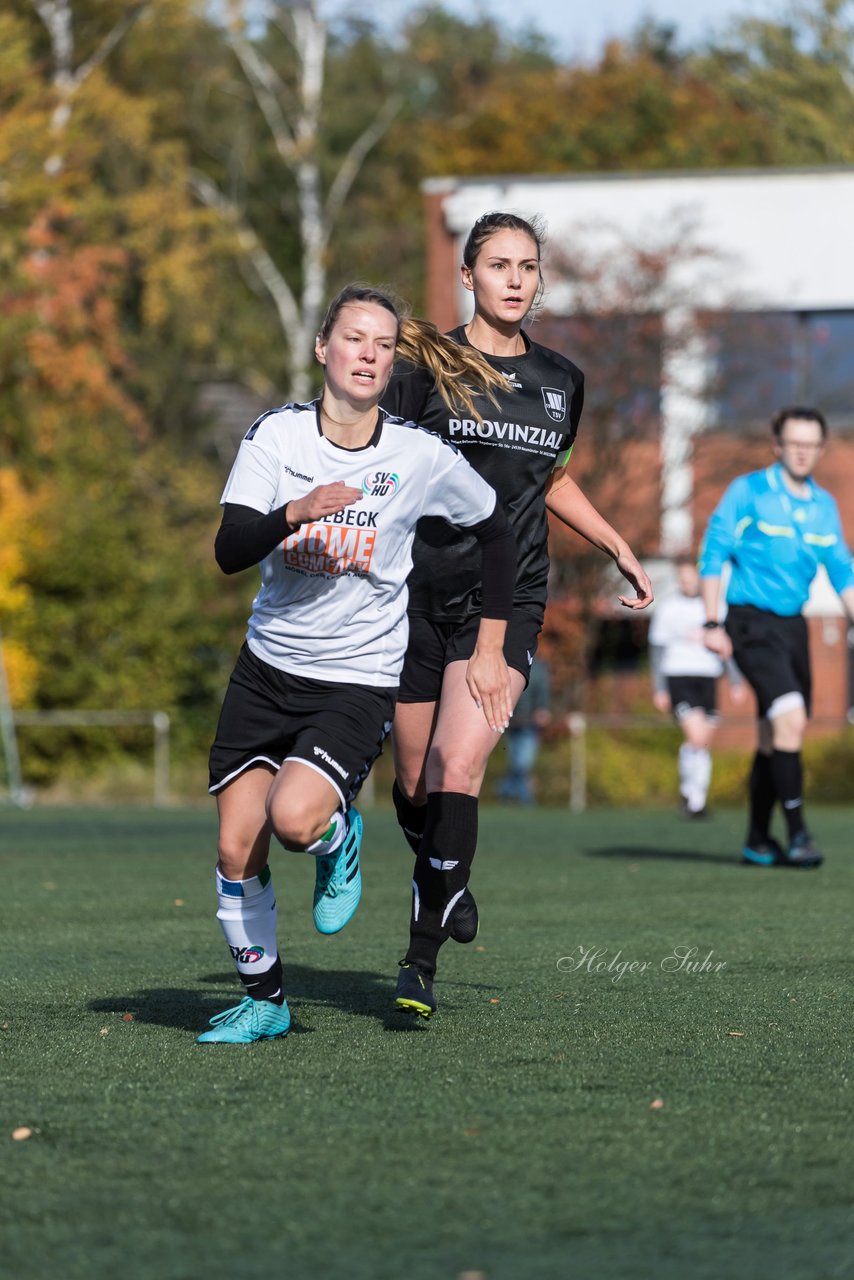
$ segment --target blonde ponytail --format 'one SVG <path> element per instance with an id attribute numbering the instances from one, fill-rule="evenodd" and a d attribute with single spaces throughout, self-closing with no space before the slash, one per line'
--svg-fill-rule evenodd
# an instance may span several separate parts
<path id="1" fill-rule="evenodd" d="M 439 332 L 435 325 L 420 318 L 410 316 L 401 319 L 399 335 L 396 352 L 398 356 L 425 368 L 432 374 L 439 392 L 447 407 L 453 412 L 463 411 L 475 419 L 478 412 L 474 402 L 475 395 L 484 395 L 498 408 L 497 392 L 508 390 L 510 385 L 506 377 L 494 369 L 475 348 L 463 346 Z"/>

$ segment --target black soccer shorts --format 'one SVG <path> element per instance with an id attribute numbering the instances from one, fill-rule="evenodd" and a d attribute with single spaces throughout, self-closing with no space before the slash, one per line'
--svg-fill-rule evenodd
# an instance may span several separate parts
<path id="1" fill-rule="evenodd" d="M 427 617 L 409 616 L 409 639 L 401 677 L 399 701 L 406 703 L 439 701 L 445 667 L 451 662 L 460 660 L 467 661 L 474 653 L 480 621 L 479 615 L 462 622 L 435 621 Z M 506 663 L 523 674 L 527 685 L 542 623 L 529 614 L 514 609 L 506 630 L 504 652 Z"/>
<path id="2" fill-rule="evenodd" d="M 811 706 L 811 677 L 807 625 L 802 615 L 782 616 L 747 605 L 731 605 L 728 610 L 725 626 L 733 645 L 733 658 L 756 694 L 759 716 L 765 717 L 776 700 L 792 693 L 801 693 L 808 714 Z"/>
<path id="3" fill-rule="evenodd" d="M 391 728 L 397 689 L 321 681 L 285 672 L 261 660 L 244 643 L 227 688 L 209 760 L 210 792 L 215 793 L 253 765 L 267 763 L 277 770 L 285 760 L 299 760 L 323 775 L 338 793 L 344 808 L 355 799 Z"/>
<path id="4" fill-rule="evenodd" d="M 714 677 L 703 676 L 680 675 L 667 677 L 667 684 L 673 713 L 678 722 L 694 710 L 703 711 L 710 720 L 717 722 L 716 689 L 717 682 Z"/>

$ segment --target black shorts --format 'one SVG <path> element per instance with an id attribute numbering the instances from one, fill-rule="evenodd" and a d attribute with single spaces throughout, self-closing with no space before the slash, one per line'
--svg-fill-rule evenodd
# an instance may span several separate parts
<path id="1" fill-rule="evenodd" d="M 252 765 L 267 763 L 277 770 L 285 760 L 299 760 L 323 775 L 338 793 L 344 807 L 354 799 L 378 755 L 391 728 L 397 689 L 320 681 L 294 675 L 262 662 L 244 643 L 227 688 L 209 761 L 210 793 L 215 793 Z"/>
<path id="2" fill-rule="evenodd" d="M 445 667 L 451 662 L 459 660 L 467 661 L 474 653 L 480 621 L 479 615 L 462 622 L 444 622 L 417 616 L 410 616 L 409 640 L 401 676 L 399 701 L 406 703 L 439 701 Z M 504 654 L 507 664 L 520 672 L 527 683 L 537 647 L 541 623 L 529 614 L 515 610 L 508 622 L 504 645 Z"/>
<path id="3" fill-rule="evenodd" d="M 775 701 L 790 694 L 801 694 L 808 713 L 811 705 L 811 679 L 807 625 L 802 615 L 782 616 L 747 605 L 729 606 L 725 625 L 732 642 L 733 659 L 756 694 L 760 716 L 767 716 Z"/>
<path id="4" fill-rule="evenodd" d="M 678 722 L 696 709 L 704 712 L 708 718 L 717 722 L 716 689 L 717 682 L 714 677 L 681 675 L 667 677 L 667 684 L 673 713 Z"/>

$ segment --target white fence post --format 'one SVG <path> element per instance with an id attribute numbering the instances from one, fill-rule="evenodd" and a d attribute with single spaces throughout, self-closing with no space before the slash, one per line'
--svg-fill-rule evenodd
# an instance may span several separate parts
<path id="1" fill-rule="evenodd" d="M 585 716 L 577 712 L 569 714 L 567 721 L 570 735 L 570 790 L 569 807 L 574 812 L 582 812 L 586 809 L 587 793 L 586 771 L 587 767 L 587 751 L 586 736 L 587 722 Z"/>
<path id="2" fill-rule="evenodd" d="M 160 711 L 89 711 L 83 710 L 27 711 L 13 712 L 11 718 L 13 726 L 22 725 L 38 726 L 43 724 L 70 727 L 116 727 L 136 725 L 151 725 L 154 731 L 154 764 L 153 801 L 154 807 L 165 807 L 169 802 L 170 744 L 170 719 L 167 713 Z"/>

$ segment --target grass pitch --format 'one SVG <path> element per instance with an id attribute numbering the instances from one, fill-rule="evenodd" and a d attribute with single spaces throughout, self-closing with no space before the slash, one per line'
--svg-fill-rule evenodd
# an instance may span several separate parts
<path id="1" fill-rule="evenodd" d="M 392 1010 L 391 995 L 406 936 L 410 858 L 388 811 L 367 813 L 363 865 L 365 891 L 357 917 L 340 936 L 322 939 L 311 927 L 311 860 L 277 851 L 273 861 L 293 1030 L 286 1039 L 249 1046 L 196 1046 L 195 1033 L 241 995 L 214 916 L 212 812 L 3 812 L 0 816 L 0 881 L 3 887 L 3 1006 L 0 1015 L 0 1274 L 14 1280 L 226 1280 L 455 1280 L 461 1276 L 511 1280 L 834 1280 L 853 1276 L 850 951 L 852 886 L 851 813 L 812 809 L 812 825 L 829 861 L 818 873 L 741 868 L 735 861 L 744 822 L 739 812 L 688 825 L 669 813 L 486 810 L 473 882 L 483 919 L 477 944 L 442 950 L 436 1018 L 424 1025 Z"/>

